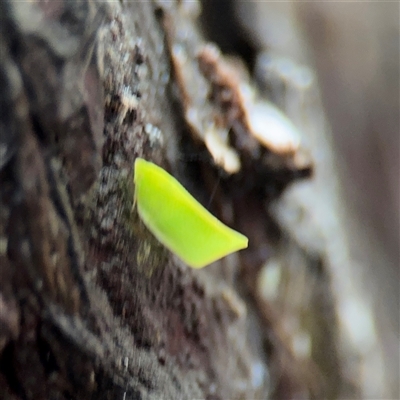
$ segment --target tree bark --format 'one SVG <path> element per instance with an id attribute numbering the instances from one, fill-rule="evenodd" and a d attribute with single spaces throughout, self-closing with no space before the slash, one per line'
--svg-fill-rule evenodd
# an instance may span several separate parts
<path id="1" fill-rule="evenodd" d="M 205 43 L 198 27 L 196 2 L 102 2 L 82 0 L 72 1 L 19 3 L 5 0 L 0 5 L 1 92 L 0 179 L 0 399 L 152 399 L 327 398 L 358 397 L 362 392 L 354 371 L 354 357 L 362 357 L 339 328 L 337 288 L 344 282 L 331 276 L 335 265 L 345 270 L 349 263 L 343 250 L 330 235 L 325 241 L 325 224 L 310 227 L 310 210 L 333 216 L 338 235 L 342 230 L 335 206 L 322 207 L 329 173 L 316 161 L 303 169 L 281 157 L 270 157 L 266 167 L 251 159 L 243 161 L 243 170 L 236 178 L 223 173 L 218 190 L 214 190 L 219 171 L 201 140 L 194 136 L 185 114 L 186 106 L 173 49 L 186 46 L 189 68 L 198 62 L 189 50 Z M 167 250 L 147 231 L 134 209 L 133 161 L 139 156 L 154 161 L 177 176 L 204 203 L 213 195 L 212 212 L 250 237 L 249 250 L 230 256 L 200 271 L 191 270 Z M 310 152 L 325 150 L 329 160 L 329 144 L 314 138 L 319 123 L 301 127 L 314 139 Z M 319 101 L 310 103 L 305 111 L 319 122 L 322 111 Z M 215 110 L 195 103 L 198 113 L 208 118 Z M 200 74 L 192 80 L 201 93 Z M 316 181 L 310 182 L 313 167 Z M 259 77 L 260 88 L 266 83 Z"/>

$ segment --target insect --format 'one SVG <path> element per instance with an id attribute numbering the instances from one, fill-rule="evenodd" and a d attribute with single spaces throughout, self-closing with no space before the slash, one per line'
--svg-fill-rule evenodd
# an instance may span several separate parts
<path id="1" fill-rule="evenodd" d="M 192 268 L 201 268 L 233 252 L 246 248 L 248 244 L 247 237 L 225 225 L 207 210 L 172 176 L 155 164 L 137 157 L 134 167 L 135 200 L 140 218 L 155 237 L 164 245 Z"/>

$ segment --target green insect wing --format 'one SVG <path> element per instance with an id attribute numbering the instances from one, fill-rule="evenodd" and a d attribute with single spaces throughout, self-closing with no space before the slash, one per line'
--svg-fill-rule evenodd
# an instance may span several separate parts
<path id="1" fill-rule="evenodd" d="M 225 225 L 210 213 L 172 176 L 158 166 L 141 158 L 137 158 L 134 166 L 135 197 L 140 218 L 157 239 L 186 263 L 193 268 L 201 268 L 233 252 L 246 248 L 248 244 L 248 238 Z"/>

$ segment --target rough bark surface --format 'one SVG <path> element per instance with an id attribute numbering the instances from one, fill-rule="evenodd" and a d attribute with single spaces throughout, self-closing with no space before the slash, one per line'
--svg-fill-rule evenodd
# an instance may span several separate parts
<path id="1" fill-rule="evenodd" d="M 171 61 L 172 46 L 204 42 L 196 24 L 196 2 L 101 2 L 84 0 L 24 3 L 3 1 L 0 5 L 0 110 L 0 399 L 200 399 L 360 397 L 362 392 L 357 372 L 365 357 L 350 345 L 338 324 L 336 295 L 343 281 L 331 278 L 333 265 L 345 270 L 349 261 L 325 233 L 333 224 L 310 225 L 309 211 L 324 205 L 324 180 L 329 174 L 315 161 L 315 182 L 309 187 L 310 168 L 300 171 L 287 164 L 268 170 L 246 160 L 244 172 L 236 178 L 224 176 L 215 195 L 216 170 L 203 146 L 191 137 Z M 177 175 L 203 202 L 215 194 L 212 209 L 222 219 L 250 237 L 250 248 L 200 271 L 192 271 L 169 252 L 146 230 L 133 209 L 133 160 L 139 156 L 152 160 Z M 278 264 L 282 283 L 275 298 L 265 294 L 272 278 L 264 272 L 274 270 Z M 323 152 L 330 146 L 314 138 L 321 122 L 304 127 L 314 147 Z M 306 114 L 319 121 L 318 100 L 305 106 Z M 294 343 L 305 336 L 313 349 L 297 353 Z M 309 178 L 302 187 L 284 192 L 288 184 L 301 178 Z M 335 215 L 337 210 L 322 208 L 321 215 Z"/>

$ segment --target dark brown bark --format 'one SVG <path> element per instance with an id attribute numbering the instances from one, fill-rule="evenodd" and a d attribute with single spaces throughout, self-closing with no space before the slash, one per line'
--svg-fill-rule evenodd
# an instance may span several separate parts
<path id="1" fill-rule="evenodd" d="M 187 47 L 189 67 L 198 63 L 191 51 L 205 42 L 197 27 L 195 2 L 153 2 L 101 3 L 85 0 L 73 1 L 19 3 L 10 1 L 0 3 L 0 109 L 0 399 L 152 399 L 327 398 L 360 397 L 360 381 L 351 372 L 363 365 L 364 357 L 340 329 L 338 308 L 343 280 L 336 279 L 334 269 L 345 270 L 351 264 L 340 244 L 346 242 L 336 207 L 325 203 L 324 191 L 335 179 L 330 177 L 331 167 L 313 160 L 315 179 L 310 181 L 311 163 L 301 167 L 288 157 L 277 156 L 243 140 L 240 130 L 232 140 L 243 161 L 242 172 L 232 178 L 223 173 L 217 192 L 214 188 L 218 170 L 198 137 L 194 137 L 184 114 L 185 100 L 173 56 L 173 45 Z M 133 208 L 133 162 L 137 156 L 148 158 L 176 174 L 204 203 L 214 193 L 212 209 L 222 219 L 250 237 L 249 249 L 199 271 L 192 271 L 169 252 L 144 227 Z M 330 157 L 329 145 L 315 135 L 323 109 L 312 90 L 304 110 L 313 122 L 307 127 L 312 157 L 318 150 Z M 281 273 L 273 298 L 265 291 L 274 283 L 268 270 Z M 297 351 L 295 344 L 304 337 L 312 343 L 309 351 Z M 210 119 L 214 109 L 204 106 L 200 114 Z M 332 227 L 330 216 L 335 220 L 333 236 L 325 235 Z M 329 216 L 314 225 L 313 216 Z M 192 81 L 201 92 L 200 75 Z M 253 54 L 242 40 L 243 54 Z M 265 90 L 265 77 L 258 76 L 260 85 Z M 332 236 L 343 239 L 338 245 Z"/>

